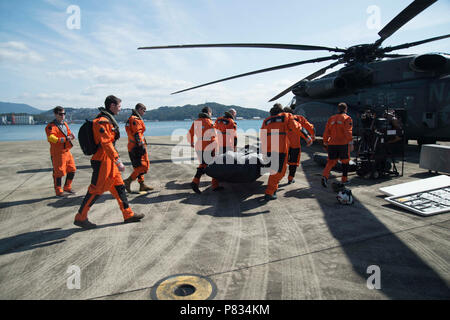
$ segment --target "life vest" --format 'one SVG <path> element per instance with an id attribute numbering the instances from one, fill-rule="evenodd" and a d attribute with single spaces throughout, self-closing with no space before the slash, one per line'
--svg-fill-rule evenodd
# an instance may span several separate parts
<path id="1" fill-rule="evenodd" d="M 115 162 L 119 159 L 119 155 L 115 147 L 115 143 L 120 137 L 120 132 L 118 126 L 116 127 L 115 123 L 115 119 L 111 116 L 109 117 L 103 114 L 99 114 L 93 121 L 93 128 L 94 142 L 99 146 L 98 149 L 91 159 L 91 160 L 106 161 L 110 160 Z"/>
<path id="2" fill-rule="evenodd" d="M 54 120 L 47 125 L 45 129 L 47 137 L 47 139 L 50 144 L 50 152 L 52 155 L 61 153 L 69 151 L 74 145 L 66 138 L 72 133 L 69 128 L 66 122 L 63 122 L 67 132 L 67 136 L 59 127 Z"/>
<path id="3" fill-rule="evenodd" d="M 295 134 L 299 134 L 301 127 L 299 123 L 294 120 L 292 114 L 283 112 L 273 116 L 266 118 L 263 122 L 260 133 L 261 147 L 262 152 L 265 153 L 271 152 L 286 153 L 288 152 L 288 139 L 287 134 L 291 131 Z"/>
<path id="4" fill-rule="evenodd" d="M 300 115 L 294 115 L 294 119 L 300 123 L 302 127 L 306 129 L 314 141 L 315 138 L 315 129 L 313 124 L 308 121 L 307 120 L 306 118 Z"/>
<path id="5" fill-rule="evenodd" d="M 293 130 L 292 132 L 292 130 L 288 132 L 289 143 L 289 147 L 292 148 L 296 149 L 301 147 L 300 140 L 300 138 L 302 138 L 306 141 L 313 140 L 315 139 L 315 130 L 313 125 L 306 120 L 303 116 L 299 115 L 293 115 L 293 119 L 297 122 L 298 122 L 301 128 L 299 133 L 296 134 Z"/>
<path id="6" fill-rule="evenodd" d="M 211 119 L 208 115 L 204 113 L 200 113 L 198 119 L 193 122 L 189 131 L 187 137 L 189 143 L 194 146 L 196 151 L 204 151 L 211 144 L 216 141 L 216 132 L 213 123 Z M 194 145 L 194 138 L 194 137 L 197 139 Z"/>
<path id="7" fill-rule="evenodd" d="M 352 141 L 352 118 L 345 113 L 340 113 L 334 115 L 330 117 L 326 125 L 325 130 L 323 136 L 323 141 L 329 145 L 345 145 Z"/>
<path id="8" fill-rule="evenodd" d="M 214 126 L 217 130 L 218 138 L 218 143 L 220 147 L 225 146 L 230 147 L 234 147 L 234 140 L 237 136 L 236 131 L 237 126 L 232 117 L 230 116 L 224 115 L 226 116 L 220 117 L 215 122 Z"/>
<path id="9" fill-rule="evenodd" d="M 139 116 L 135 115 L 135 111 L 133 109 L 133 114 L 129 118 L 126 123 L 125 127 L 128 137 L 128 151 L 130 152 L 135 146 L 141 145 L 146 146 L 146 141 L 144 135 L 145 130 L 146 132 L 146 127 L 144 122 Z"/>

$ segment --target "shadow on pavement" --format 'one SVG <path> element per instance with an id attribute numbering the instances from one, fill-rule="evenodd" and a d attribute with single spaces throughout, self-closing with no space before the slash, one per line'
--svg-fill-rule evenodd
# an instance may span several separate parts
<path id="1" fill-rule="evenodd" d="M 5 202 L 0 203 L 0 209 L 8 208 L 10 207 L 24 205 L 28 205 L 37 203 L 43 201 L 52 199 L 56 199 L 55 195 L 51 197 L 41 198 L 34 199 L 20 200 L 15 201 Z"/>
<path id="2" fill-rule="evenodd" d="M 90 231 L 81 228 L 75 227 L 76 228 L 66 229 L 55 228 L 28 232 L 1 239 L 0 240 L 0 255 L 8 254 L 16 252 L 21 252 L 49 246 L 64 242 L 69 237 L 73 234 L 79 232 Z M 110 227 L 123 224 L 122 222 L 114 223 L 101 225 L 97 225 L 97 228 L 91 230 L 95 232 L 98 229 Z"/>
<path id="3" fill-rule="evenodd" d="M 179 183 L 175 180 L 166 182 L 165 189 L 172 190 L 185 190 L 187 189 L 192 191 L 193 193 L 191 186 L 190 187 L 191 181 L 183 183 Z M 210 185 L 211 183 L 207 181 L 201 181 L 199 185 L 199 186 L 201 189 L 206 187 Z"/>
<path id="4" fill-rule="evenodd" d="M 85 196 L 85 194 L 81 194 L 83 195 L 70 196 L 70 197 L 57 198 L 58 200 L 54 202 L 47 204 L 47 206 L 58 208 L 76 206 L 81 206 L 81 204 Z M 115 200 L 115 198 L 108 192 L 106 192 L 100 196 L 95 202 L 93 206 L 103 203 L 108 200 Z"/>
<path id="5" fill-rule="evenodd" d="M 195 194 L 181 202 L 186 204 L 210 206 L 196 213 L 200 215 L 210 215 L 214 217 L 251 217 L 256 215 L 270 213 L 270 211 L 268 210 L 254 212 L 254 210 L 268 203 L 264 199 L 264 190 L 262 181 L 256 181 L 252 183 L 221 183 L 224 189 L 220 191 L 212 191 L 211 187 L 208 188 L 199 195 Z M 262 197 L 249 198 L 256 194 L 262 194 Z M 233 205 L 239 202 L 239 210 L 234 210 L 236 209 Z"/>
<path id="6" fill-rule="evenodd" d="M 320 178 L 309 170 L 304 170 L 305 177 L 314 192 L 322 193 L 318 201 L 326 223 L 332 235 L 340 244 L 343 251 L 352 265 L 354 270 L 361 278 L 363 286 L 371 274 L 367 274 L 367 268 L 372 265 L 380 266 L 381 271 L 381 292 L 391 299 L 450 299 L 450 292 L 445 280 L 431 267 L 406 244 L 377 218 L 371 211 L 355 198 L 355 204 L 351 206 L 339 205 L 335 199 L 336 195 L 331 188 L 320 190 Z M 306 153 L 312 156 L 313 150 L 305 148 Z"/>

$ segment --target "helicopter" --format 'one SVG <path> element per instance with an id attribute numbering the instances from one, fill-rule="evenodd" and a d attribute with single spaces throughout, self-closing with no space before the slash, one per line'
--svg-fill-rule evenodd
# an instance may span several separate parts
<path id="1" fill-rule="evenodd" d="M 450 70 L 450 55 L 446 53 L 404 54 L 396 54 L 391 52 L 449 38 L 450 34 L 443 35 L 422 40 L 393 46 L 382 47 L 381 44 L 408 22 L 438 0 L 415 0 L 398 14 L 378 32 L 379 39 L 372 43 L 355 45 L 347 48 L 297 44 L 261 43 L 194 44 L 140 47 L 137 50 L 226 47 L 287 49 L 289 50 L 328 51 L 331 55 L 271 67 L 235 75 L 171 93 L 176 94 L 221 82 L 265 72 L 325 61 L 335 61 L 290 86 L 269 100 L 274 101 L 291 92 L 295 94 L 289 105 L 296 113 L 304 116 L 315 125 L 316 131 L 320 136 L 329 117 L 336 112 L 336 105 L 344 101 L 348 106 L 348 115 L 358 118 L 368 108 L 379 114 L 393 111 L 402 122 L 406 141 L 417 140 L 418 144 L 431 143 L 438 141 L 450 141 Z M 324 75 L 326 71 L 341 64 L 345 65 L 340 70 Z"/>

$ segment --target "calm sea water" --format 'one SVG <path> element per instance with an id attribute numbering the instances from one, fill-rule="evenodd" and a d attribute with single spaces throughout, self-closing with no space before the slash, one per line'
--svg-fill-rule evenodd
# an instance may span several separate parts
<path id="1" fill-rule="evenodd" d="M 46 140 L 45 129 L 46 125 L 0 125 L 0 141 L 16 141 L 39 140 Z M 160 122 L 145 122 L 146 128 L 145 136 L 169 136 L 173 134 L 185 134 L 192 124 L 192 121 L 162 121 Z M 258 132 L 262 124 L 262 119 L 260 120 L 241 120 L 237 121 L 238 130 L 244 130 L 242 131 L 253 130 Z M 78 135 L 78 131 L 82 124 L 69 124 L 70 129 L 76 137 Z M 125 123 L 120 123 L 121 137 L 126 137 L 125 127 Z"/>

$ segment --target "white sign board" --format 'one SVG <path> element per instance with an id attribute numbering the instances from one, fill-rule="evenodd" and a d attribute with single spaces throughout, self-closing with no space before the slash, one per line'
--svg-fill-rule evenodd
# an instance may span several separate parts
<path id="1" fill-rule="evenodd" d="M 450 176 L 444 175 L 440 175 L 435 177 L 425 179 L 421 179 L 405 183 L 395 185 L 381 188 L 378 189 L 386 195 L 391 196 L 399 196 L 409 194 L 416 192 L 423 192 L 429 190 L 445 187 L 450 187 Z"/>
<path id="2" fill-rule="evenodd" d="M 431 190 L 421 192 L 417 192 L 405 195 L 398 195 L 389 197 L 384 199 L 391 203 L 406 209 L 423 216 L 427 216 L 441 213 L 450 212 L 450 187 L 444 187 Z"/>

